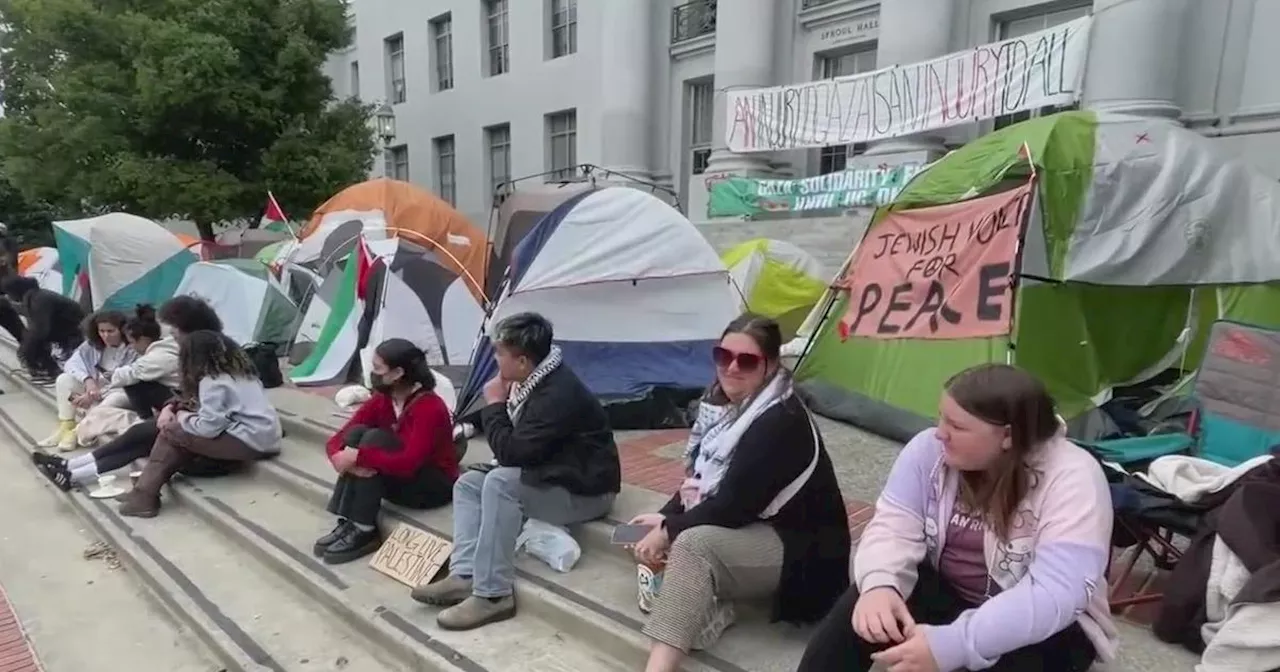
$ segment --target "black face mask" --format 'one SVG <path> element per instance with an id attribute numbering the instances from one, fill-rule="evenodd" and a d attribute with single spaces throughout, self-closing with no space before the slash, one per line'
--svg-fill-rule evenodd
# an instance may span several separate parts
<path id="1" fill-rule="evenodd" d="M 371 387 L 374 391 L 386 394 L 391 392 L 396 386 L 400 382 L 399 378 L 388 382 L 382 374 L 374 372 L 370 374 Z"/>

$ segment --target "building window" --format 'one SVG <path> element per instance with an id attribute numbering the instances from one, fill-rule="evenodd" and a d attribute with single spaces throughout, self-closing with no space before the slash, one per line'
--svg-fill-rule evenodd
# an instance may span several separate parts
<path id="1" fill-rule="evenodd" d="M 548 153 L 549 172 L 547 177 L 548 181 L 567 180 L 573 178 L 577 164 L 576 149 L 576 109 L 547 115 Z"/>
<path id="2" fill-rule="evenodd" d="M 394 104 L 406 102 L 407 98 L 405 75 L 404 44 L 403 34 L 397 34 L 385 40 L 385 47 L 388 78 L 388 99 Z"/>
<path id="3" fill-rule="evenodd" d="M 847 50 L 819 55 L 816 71 L 818 79 L 826 79 L 866 73 L 876 70 L 876 48 L 874 44 L 860 46 L 852 50 Z M 841 171 L 846 168 L 849 157 L 866 152 L 867 146 L 864 142 L 851 145 L 828 146 L 818 150 L 818 174 L 824 174 Z"/>
<path id="4" fill-rule="evenodd" d="M 456 205 L 455 143 L 453 134 L 436 138 L 433 140 L 436 168 L 436 190 L 439 197 L 451 205 Z"/>
<path id="5" fill-rule="evenodd" d="M 488 152 L 488 168 L 491 192 L 496 201 L 498 187 L 511 180 L 511 133 L 509 124 L 496 125 L 485 129 Z"/>
<path id="6" fill-rule="evenodd" d="M 551 0 L 551 21 L 552 59 L 576 53 L 577 45 L 577 0 Z"/>
<path id="7" fill-rule="evenodd" d="M 996 40 L 1003 40 L 1021 37 L 1043 30 L 1089 15 L 1093 4 L 1087 3 L 1078 6 L 999 22 L 996 27 Z M 994 129 L 996 130 L 1037 117 L 1068 110 L 1077 109 L 1079 105 L 1065 105 L 1063 106 L 1047 106 L 1034 110 L 1026 110 L 1012 114 L 995 118 Z"/>
<path id="8" fill-rule="evenodd" d="M 712 141 L 714 110 L 714 85 L 712 81 L 691 82 L 688 86 L 688 112 L 691 159 L 691 174 L 699 175 L 704 173 L 710 157 Z"/>
<path id="9" fill-rule="evenodd" d="M 385 171 L 386 176 L 392 179 L 403 181 L 409 181 L 410 177 L 409 156 L 409 150 L 407 145 L 398 145 L 400 146 L 391 147 L 386 150 L 385 155 L 386 166 Z"/>
<path id="10" fill-rule="evenodd" d="M 349 80 L 350 96 L 356 98 L 360 98 L 360 73 L 358 61 L 353 61 L 350 65 Z"/>
<path id="11" fill-rule="evenodd" d="M 436 91 L 445 91 L 453 88 L 454 77 L 453 72 L 452 51 L 451 14 L 447 13 L 431 22 L 431 33 L 433 42 L 435 67 L 435 80 Z"/>
<path id="12" fill-rule="evenodd" d="M 497 76 L 510 71 L 509 56 L 508 0 L 486 0 L 487 18 L 487 48 L 488 70 L 489 76 Z"/>

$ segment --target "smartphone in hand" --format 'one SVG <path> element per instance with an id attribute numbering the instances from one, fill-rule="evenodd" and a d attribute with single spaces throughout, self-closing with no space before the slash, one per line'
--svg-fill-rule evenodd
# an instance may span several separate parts
<path id="1" fill-rule="evenodd" d="M 611 539 L 611 543 L 615 545 L 634 545 L 638 543 L 654 529 L 654 526 L 648 525 L 641 525 L 624 524 L 615 526 Z"/>

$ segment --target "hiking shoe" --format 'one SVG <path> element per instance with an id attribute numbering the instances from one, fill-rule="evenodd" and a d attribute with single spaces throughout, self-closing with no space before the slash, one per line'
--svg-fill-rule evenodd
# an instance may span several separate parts
<path id="1" fill-rule="evenodd" d="M 462 631 L 475 629 L 485 625 L 513 618 L 516 614 L 516 603 L 513 595 L 497 598 L 485 598 L 472 595 L 459 604 L 444 610 L 437 616 L 437 623 L 443 630 Z"/>
<path id="2" fill-rule="evenodd" d="M 323 556 L 327 550 L 347 533 L 347 528 L 352 525 L 346 519 L 340 519 L 336 526 L 328 533 L 316 540 L 313 546 L 313 554 L 318 557 Z"/>
<path id="3" fill-rule="evenodd" d="M 473 584 L 472 579 L 451 574 L 442 580 L 416 587 L 411 591 L 411 596 L 415 601 L 429 605 L 449 607 L 460 604 L 472 595 Z"/>
<path id="4" fill-rule="evenodd" d="M 158 495 L 148 495 L 135 489 L 119 497 L 120 505 L 118 509 L 119 515 L 127 517 L 148 518 L 153 518 L 158 515 L 160 507 L 160 499 Z"/>
<path id="5" fill-rule="evenodd" d="M 327 564 L 344 564 L 376 552 L 383 542 L 380 532 L 376 528 L 369 530 L 362 530 L 351 523 L 341 536 L 326 548 L 322 556 L 323 561 Z"/>

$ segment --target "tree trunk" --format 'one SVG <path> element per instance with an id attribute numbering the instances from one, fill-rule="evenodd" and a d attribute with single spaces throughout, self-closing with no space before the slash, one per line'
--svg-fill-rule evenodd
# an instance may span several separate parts
<path id="1" fill-rule="evenodd" d="M 205 241 L 211 242 L 215 241 L 215 236 L 212 224 L 204 221 L 195 221 L 201 239 Z"/>

